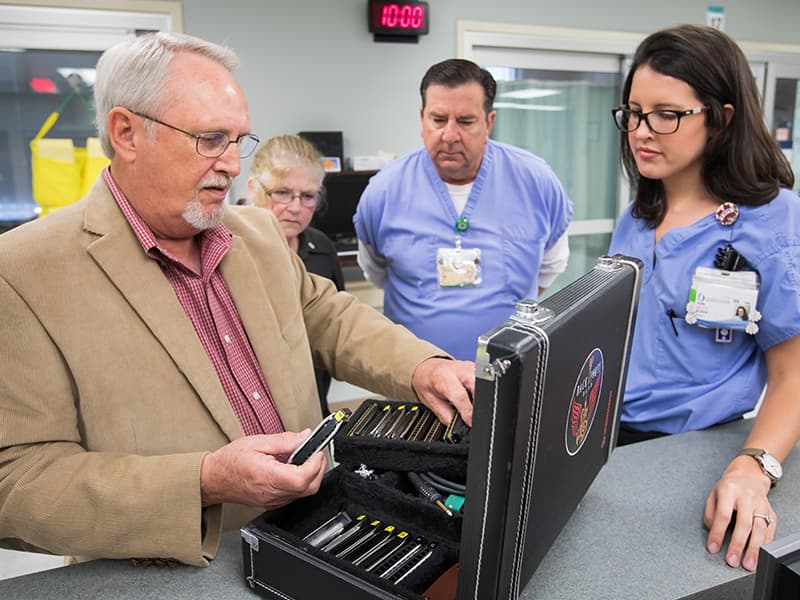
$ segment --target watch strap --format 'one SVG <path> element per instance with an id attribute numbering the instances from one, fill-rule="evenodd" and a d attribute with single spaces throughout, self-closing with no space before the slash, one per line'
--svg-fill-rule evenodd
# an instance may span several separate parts
<path id="1" fill-rule="evenodd" d="M 768 452 L 764 449 L 758 448 L 744 448 L 736 455 L 746 455 L 756 457 L 761 457 Z"/>

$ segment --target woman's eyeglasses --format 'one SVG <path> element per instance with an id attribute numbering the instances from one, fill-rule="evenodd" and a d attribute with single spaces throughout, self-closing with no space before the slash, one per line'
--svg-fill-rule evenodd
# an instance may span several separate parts
<path id="1" fill-rule="evenodd" d="M 292 203 L 295 197 L 299 199 L 301 206 L 308 208 L 316 208 L 320 198 L 320 192 L 295 191 L 284 188 L 280 188 L 272 190 L 268 189 L 259 182 L 266 195 L 268 195 L 275 203 L 283 205 L 288 205 Z"/>
<path id="2" fill-rule="evenodd" d="M 646 123 L 649 129 L 654 133 L 665 135 L 675 133 L 678 129 L 682 118 L 688 116 L 709 111 L 709 107 L 701 107 L 684 110 L 656 110 L 646 113 L 621 106 L 611 110 L 616 125 L 619 130 L 626 133 L 634 131 L 639 127 L 642 121 Z"/>

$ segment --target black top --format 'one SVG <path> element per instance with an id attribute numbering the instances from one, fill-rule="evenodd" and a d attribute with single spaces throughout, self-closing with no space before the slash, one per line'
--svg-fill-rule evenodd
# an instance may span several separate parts
<path id="1" fill-rule="evenodd" d="M 321 231 L 312 227 L 308 227 L 299 236 L 298 254 L 304 263 L 308 272 L 325 277 L 333 281 L 340 292 L 345 289 L 344 279 L 342 270 L 334 243 Z"/>
<path id="2" fill-rule="evenodd" d="M 324 233 L 313 227 L 309 227 L 299 235 L 298 255 L 302 260 L 308 272 L 325 277 L 333 281 L 336 286 L 337 290 L 341 291 L 345 289 L 343 273 L 334 244 Z M 331 382 L 331 376 L 325 369 L 315 368 L 316 381 L 323 415 L 330 414 L 327 402 L 327 395 Z"/>

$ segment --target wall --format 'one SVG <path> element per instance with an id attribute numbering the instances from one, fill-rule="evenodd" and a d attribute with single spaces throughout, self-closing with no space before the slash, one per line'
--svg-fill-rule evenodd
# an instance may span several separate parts
<path id="1" fill-rule="evenodd" d="M 704 23 L 708 3 L 725 6 L 725 31 L 738 40 L 798 44 L 797 25 L 800 21 L 799 0 L 736 0 L 703 2 L 696 0 L 645 0 L 632 5 L 629 0 L 564 0 L 554 3 L 547 0 L 496 0 L 492 3 L 475 0 L 430 0 L 431 32 L 416 44 L 374 43 L 366 25 L 366 0 L 183 0 L 184 31 L 229 45 L 239 53 L 242 63 L 238 74 L 249 99 L 253 130 L 264 139 L 276 134 L 304 130 L 343 130 L 346 156 L 375 153 L 380 150 L 402 153 L 420 146 L 418 84 L 424 72 L 433 63 L 457 54 L 456 20 L 465 20 L 545 26 L 583 28 L 644 33 L 682 22 Z M 246 189 L 243 178 L 238 179 L 233 193 L 243 195 Z M 247 160 L 242 169 L 250 168 Z"/>

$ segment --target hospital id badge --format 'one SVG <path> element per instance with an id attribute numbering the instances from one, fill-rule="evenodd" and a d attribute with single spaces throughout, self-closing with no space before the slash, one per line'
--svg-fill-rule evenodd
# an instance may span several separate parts
<path id="1" fill-rule="evenodd" d="M 693 277 L 687 305 L 685 319 L 688 324 L 708 328 L 715 328 L 719 331 L 742 330 L 751 335 L 757 334 L 759 328 L 756 322 L 762 317 L 756 308 L 759 289 L 758 274 L 754 271 L 729 271 L 698 266 Z M 730 341 L 725 338 L 718 341 Z"/>
<path id="2" fill-rule="evenodd" d="M 438 248 L 437 253 L 437 266 L 438 280 L 440 287 L 475 287 L 480 285 L 482 281 L 480 264 L 482 251 L 478 248 L 466 248 L 456 247 L 454 248 Z"/>

